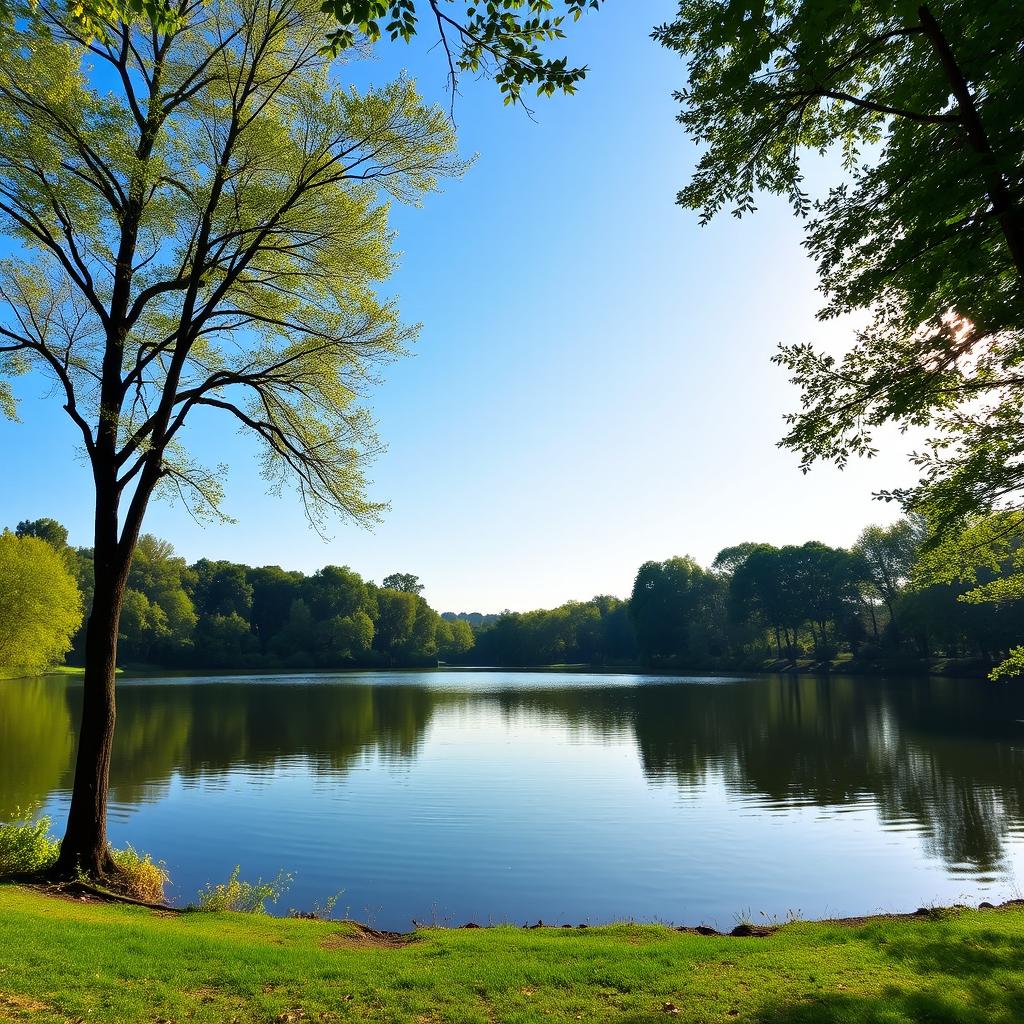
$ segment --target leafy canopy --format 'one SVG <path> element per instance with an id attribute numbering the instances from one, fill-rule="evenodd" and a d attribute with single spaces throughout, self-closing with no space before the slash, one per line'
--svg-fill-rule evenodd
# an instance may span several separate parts
<path id="1" fill-rule="evenodd" d="M 171 27 L 156 32 L 140 19 L 111 23 L 102 37 L 82 36 L 73 6 L 23 6 L 17 12 L 22 29 L 0 46 L 0 224 L 17 248 L 0 266 L 0 369 L 14 375 L 34 366 L 49 374 L 82 438 L 102 493 L 128 503 L 122 544 L 130 549 L 154 488 L 180 495 L 195 515 L 219 514 L 222 472 L 189 458 L 185 426 L 195 413 L 224 418 L 255 437 L 263 449 L 263 471 L 274 488 L 293 482 L 314 522 L 333 510 L 365 521 L 378 511 L 364 496 L 363 461 L 379 448 L 369 415 L 359 403 L 379 364 L 398 355 L 414 333 L 374 290 L 395 264 L 387 221 L 389 201 L 417 202 L 441 174 L 459 173 L 452 129 L 442 110 L 425 106 L 407 79 L 361 95 L 336 83 L 321 41 L 331 22 L 311 0 L 226 0 L 215 5 L 185 4 Z"/>
<path id="2" fill-rule="evenodd" d="M 383 578 L 381 586 L 385 589 L 389 589 L 412 594 L 419 594 L 423 591 L 424 587 L 419 581 L 419 577 L 415 575 L 407 573 L 393 573 Z"/>
<path id="3" fill-rule="evenodd" d="M 1024 510 L 1012 509 L 975 518 L 954 534 L 941 536 L 923 550 L 913 575 L 914 582 L 921 587 L 938 584 L 967 584 L 957 600 L 969 605 L 1012 605 L 1018 608 L 1024 607 Z M 1024 644 L 1010 649 L 1007 657 L 995 667 L 990 678 L 997 679 L 1024 676 Z"/>
<path id="4" fill-rule="evenodd" d="M 804 343 L 783 345 L 776 358 L 802 390 L 802 410 L 791 416 L 783 444 L 801 453 L 803 469 L 824 458 L 842 465 L 853 455 L 873 455 L 873 432 L 885 422 L 929 428 L 933 436 L 917 458 L 922 474 L 917 486 L 888 495 L 927 517 L 936 533 L 954 532 L 977 515 L 1020 506 L 1024 475 L 1024 332 L 1024 217 L 1024 119 L 1023 4 L 944 0 L 929 4 L 830 0 L 681 0 L 676 19 L 654 33 L 663 44 L 685 56 L 688 74 L 679 121 L 706 148 L 693 179 L 679 195 L 679 203 L 702 211 L 704 221 L 728 206 L 737 217 L 752 210 L 759 190 L 784 195 L 807 221 L 805 245 L 817 263 L 824 300 L 821 319 L 856 313 L 867 322 L 841 358 Z M 803 163 L 808 154 L 839 154 L 845 172 L 825 196 L 813 201 L 804 188 Z"/>
<path id="5" fill-rule="evenodd" d="M 570 66 L 566 57 L 553 58 L 544 53 L 544 44 L 565 38 L 565 23 L 579 20 L 588 9 L 597 9 L 603 0 L 323 0 L 320 9 L 332 19 L 324 28 L 324 49 L 336 55 L 364 41 L 374 43 L 386 35 L 391 40 L 409 42 L 419 33 L 421 13 L 433 25 L 447 61 L 453 100 L 460 72 L 490 73 L 508 104 L 519 102 L 524 86 L 534 86 L 539 97 L 559 91 L 570 95 L 587 73 L 586 66 Z M 108 41 L 116 36 L 117 23 L 144 22 L 159 32 L 179 30 L 191 15 L 189 7 L 170 0 L 75 0 L 68 13 L 82 39 Z M 9 22 L 16 14 L 8 0 L 0 0 L 0 8 Z"/>
<path id="6" fill-rule="evenodd" d="M 418 0 L 388 0 L 324 0 L 323 9 L 336 17 L 339 27 L 330 32 L 330 46 L 337 51 L 354 46 L 358 34 L 373 42 L 385 34 L 392 40 L 410 41 L 418 32 L 420 12 L 436 25 L 437 36 L 447 58 L 451 88 L 455 91 L 459 72 L 490 71 L 507 104 L 519 102 L 524 85 L 534 86 L 538 96 L 552 95 L 557 91 L 572 95 L 578 82 L 586 76 L 586 66 L 570 67 L 566 57 L 550 58 L 541 50 L 545 43 L 563 39 L 566 20 L 576 21 L 589 9 L 598 9 L 602 0 L 468 0 Z"/>
<path id="7" fill-rule="evenodd" d="M 894 603 L 910 579 L 921 554 L 921 548 L 926 538 L 925 526 L 920 519 L 902 519 L 888 526 L 870 525 L 862 531 L 852 549 L 853 556 L 857 559 L 870 595 L 878 597 L 887 605 L 890 615 L 894 617 Z"/>
<path id="8" fill-rule="evenodd" d="M 36 520 L 18 522 L 15 532 L 18 537 L 32 536 L 45 541 L 59 551 L 63 551 L 67 547 L 68 541 L 68 531 L 63 525 L 51 518 L 43 518 Z"/>

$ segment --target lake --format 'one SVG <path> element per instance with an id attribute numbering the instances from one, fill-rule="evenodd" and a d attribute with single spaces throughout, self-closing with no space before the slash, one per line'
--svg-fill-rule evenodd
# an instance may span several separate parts
<path id="1" fill-rule="evenodd" d="M 755 921 L 912 910 L 922 905 L 1012 898 L 1024 871 L 1024 689 L 975 681 L 761 676 L 740 678 L 436 670 L 419 672 L 122 678 L 112 774 L 109 833 L 115 846 L 129 842 L 165 861 L 172 877 L 171 899 L 184 905 L 206 881 L 222 881 L 238 863 L 247 879 L 289 871 L 295 879 L 274 912 L 311 906 L 342 890 L 336 910 L 383 928 L 408 929 L 412 923 L 664 921 L 731 928 L 741 916 Z M 0 817 L 37 803 L 62 829 L 68 800 L 82 683 L 56 678 L 0 682 Z"/>

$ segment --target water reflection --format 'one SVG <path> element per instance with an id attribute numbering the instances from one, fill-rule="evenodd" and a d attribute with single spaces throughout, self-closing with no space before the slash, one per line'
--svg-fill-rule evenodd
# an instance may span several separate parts
<path id="1" fill-rule="evenodd" d="M 952 680 L 886 682 L 856 678 L 777 677 L 728 685 L 646 686 L 633 689 L 507 692 L 498 697 L 504 709 L 523 707 L 547 713 L 557 710 L 569 720 L 603 728 L 631 727 L 648 778 L 672 778 L 685 790 L 705 786 L 709 773 L 721 773 L 730 792 L 757 797 L 769 805 L 835 807 L 873 799 L 882 821 L 896 827 L 910 819 L 925 836 L 929 852 L 951 866 L 971 865 L 980 871 L 994 870 L 1001 862 L 1004 837 L 1021 824 L 1024 787 L 1024 694 L 1009 688 Z"/>
<path id="2" fill-rule="evenodd" d="M 51 680 L 31 679 L 0 682 L 0 820 L 9 819 L 21 809 L 26 810 L 45 799 L 51 790 L 57 788 L 70 762 L 73 744 L 72 722 L 63 686 Z"/>
<path id="3" fill-rule="evenodd" d="M 631 736 L 647 780 L 694 792 L 719 777 L 730 795 L 758 803 L 763 812 L 809 805 L 833 810 L 873 803 L 882 822 L 894 830 L 911 827 L 922 836 L 927 852 L 952 868 L 983 874 L 999 867 L 1008 835 L 1021 827 L 1024 766 L 1021 743 L 1024 694 L 1011 688 L 949 680 L 897 681 L 772 677 L 708 684 L 656 681 L 626 686 L 596 677 L 534 680 L 524 689 L 511 676 L 449 677 L 427 673 L 384 685 L 358 679 L 289 681 L 151 682 L 121 685 L 110 796 L 119 805 L 139 805 L 161 800 L 174 777 L 193 784 L 242 771 L 250 774 L 299 761 L 327 781 L 340 779 L 365 757 L 414 763 L 428 728 L 442 713 L 467 711 L 524 720 L 540 730 L 549 722 L 620 742 Z M 51 679 L 0 684 L 0 814 L 67 792 L 81 687 Z"/>

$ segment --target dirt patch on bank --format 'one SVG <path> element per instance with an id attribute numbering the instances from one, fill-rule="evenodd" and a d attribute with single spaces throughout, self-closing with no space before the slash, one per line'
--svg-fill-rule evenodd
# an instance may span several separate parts
<path id="1" fill-rule="evenodd" d="M 29 997 L 7 992 L 0 991 L 0 1011 L 11 1011 L 16 1015 L 14 1019 L 22 1016 L 27 1017 L 33 1014 L 48 1010 L 51 1008 L 48 1004 Z"/>
<path id="2" fill-rule="evenodd" d="M 405 933 L 377 930 L 353 921 L 342 922 L 347 930 L 337 932 L 329 936 L 320 943 L 322 949 L 359 949 L 376 948 L 399 949 L 409 945 L 416 940 L 416 932 Z"/>

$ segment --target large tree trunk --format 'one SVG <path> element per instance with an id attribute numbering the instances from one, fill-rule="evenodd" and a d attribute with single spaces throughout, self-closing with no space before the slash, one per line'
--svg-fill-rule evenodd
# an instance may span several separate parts
<path id="1" fill-rule="evenodd" d="M 119 622 L 134 543 L 127 555 L 117 542 L 117 520 L 116 501 L 104 501 L 98 495 L 94 560 L 95 592 L 86 632 L 84 689 L 76 768 L 66 830 L 55 871 L 58 877 L 73 878 L 82 873 L 97 880 L 109 873 L 113 867 L 106 835 L 106 809 L 109 784 L 109 771 L 116 718 L 115 679 Z"/>

